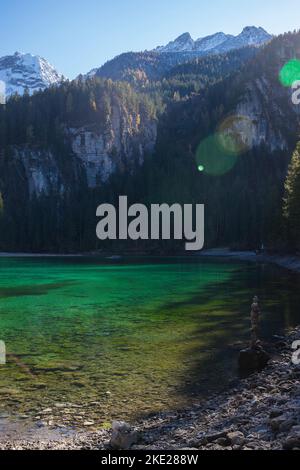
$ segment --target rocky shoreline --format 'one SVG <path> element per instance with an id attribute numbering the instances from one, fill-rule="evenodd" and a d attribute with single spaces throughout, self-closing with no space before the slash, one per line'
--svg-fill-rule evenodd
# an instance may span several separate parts
<path id="1" fill-rule="evenodd" d="M 300 449 L 300 365 L 294 365 L 292 361 L 292 343 L 300 339 L 300 326 L 283 337 L 278 337 L 272 347 L 272 360 L 264 370 L 238 381 L 233 388 L 210 397 L 208 401 L 202 402 L 190 409 L 159 414 L 144 419 L 136 423 L 132 429 L 126 428 L 124 443 L 133 443 L 131 449 L 166 450 L 285 450 Z M 73 433 L 69 434 L 57 431 L 53 433 L 36 429 L 32 431 L 30 439 L 21 437 L 0 442 L 0 449 L 63 449 L 67 450 L 94 449 L 103 450 L 111 448 L 112 430 L 107 430 Z"/>
<path id="2" fill-rule="evenodd" d="M 150 439 L 145 448 L 170 449 L 187 448 L 201 450 L 267 450 L 300 449 L 300 366 L 292 363 L 292 346 L 293 342 L 300 339 L 300 328 L 296 328 L 285 337 L 277 338 L 272 355 L 272 359 L 268 367 L 264 370 L 240 381 L 237 386 L 228 391 L 210 398 L 204 405 L 178 416 L 172 415 L 161 417 L 159 422 L 151 421 L 142 428 L 144 439 Z"/>
<path id="3" fill-rule="evenodd" d="M 289 270 L 295 272 L 300 272 L 300 256 L 295 254 L 296 255 L 288 254 L 280 254 L 278 253 L 274 254 L 266 252 L 262 253 L 256 253 L 253 251 L 232 251 L 226 248 L 222 249 L 211 249 L 202 251 L 198 256 L 206 258 L 223 258 L 234 259 L 251 262 L 270 263 Z"/>

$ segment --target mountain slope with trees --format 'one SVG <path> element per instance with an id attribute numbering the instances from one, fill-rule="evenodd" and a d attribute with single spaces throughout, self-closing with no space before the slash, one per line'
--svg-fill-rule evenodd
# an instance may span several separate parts
<path id="1" fill-rule="evenodd" d="M 118 195 L 127 194 L 131 203 L 204 203 L 206 207 L 206 246 L 228 246 L 242 248 L 258 248 L 262 244 L 271 248 L 283 248 L 286 236 L 282 205 L 285 181 L 292 154 L 299 139 L 300 108 L 292 103 L 292 89 L 283 86 L 279 79 L 280 70 L 290 60 L 300 56 L 300 33 L 290 33 L 276 38 L 261 50 L 245 49 L 221 56 L 202 58 L 184 65 L 176 64 L 160 79 L 130 84 L 96 77 L 87 80 L 79 79 L 31 96 L 14 97 L 0 110 L 1 210 L 0 248 L 4 250 L 51 251 L 82 251 L 111 248 L 111 244 L 100 243 L 96 238 L 96 207 L 103 202 L 117 203 Z M 134 242 L 135 249 L 155 252 L 182 249 L 180 242 Z M 128 245 L 114 242 L 113 248 L 121 250 Z"/>

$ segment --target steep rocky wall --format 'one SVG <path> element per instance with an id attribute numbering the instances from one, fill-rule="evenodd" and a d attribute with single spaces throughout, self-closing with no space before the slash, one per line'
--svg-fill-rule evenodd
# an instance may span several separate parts
<path id="1" fill-rule="evenodd" d="M 235 109 L 234 114 L 245 117 L 251 122 L 251 128 L 248 137 L 249 141 L 248 144 L 249 148 L 254 148 L 263 145 L 272 152 L 277 151 L 285 151 L 289 149 L 288 135 L 292 133 L 297 136 L 297 129 L 300 129 L 300 106 L 293 105 L 292 100 L 292 93 L 291 89 L 285 89 L 278 84 L 275 89 L 271 82 L 263 78 L 250 82 Z"/>
<path id="2" fill-rule="evenodd" d="M 71 190 L 80 181 L 85 183 L 88 188 L 94 188 L 106 182 L 115 171 L 126 171 L 132 174 L 137 166 L 142 164 L 146 153 L 151 153 L 155 145 L 157 132 L 155 120 L 148 119 L 140 115 L 130 115 L 125 108 L 114 106 L 110 117 L 107 122 L 105 131 L 95 124 L 74 128 L 65 128 L 66 147 L 70 149 L 68 155 L 61 155 L 59 150 L 42 149 L 29 145 L 12 147 L 9 151 L 9 156 L 2 158 L 1 170 L 7 195 L 10 191 L 9 186 L 10 173 L 24 191 L 31 197 L 50 193 L 63 194 L 68 186 Z"/>
<path id="3" fill-rule="evenodd" d="M 64 189 L 64 185 L 54 156 L 51 151 L 34 150 L 29 148 L 15 148 L 13 157 L 15 161 L 17 171 L 17 175 L 23 179 L 27 187 L 30 196 L 40 196 L 42 193 L 47 194 L 53 189 L 61 193 Z"/>
<path id="4" fill-rule="evenodd" d="M 66 131 L 74 153 L 82 163 L 86 173 L 88 185 L 92 189 L 102 182 L 106 182 L 111 175 L 117 170 L 133 172 L 137 165 L 142 165 L 146 153 L 152 152 L 155 145 L 157 135 L 156 122 L 138 114 L 134 115 L 130 115 L 125 108 L 114 105 L 112 108 L 112 113 L 107 122 L 105 131 L 97 129 L 97 126 L 87 126 L 79 128 L 70 128 Z"/>

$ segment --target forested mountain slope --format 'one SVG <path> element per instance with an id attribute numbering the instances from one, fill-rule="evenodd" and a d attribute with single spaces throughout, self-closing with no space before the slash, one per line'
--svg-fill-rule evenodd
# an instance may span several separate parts
<path id="1" fill-rule="evenodd" d="M 131 202 L 160 203 L 206 203 L 206 244 L 212 246 L 225 244 L 238 247 L 281 246 L 283 238 L 282 200 L 287 169 L 299 135 L 300 107 L 293 104 L 291 87 L 284 86 L 279 78 L 283 65 L 300 55 L 300 33 L 291 33 L 277 38 L 260 50 L 245 49 L 221 56 L 200 59 L 171 69 L 159 80 L 147 80 L 143 85 L 115 82 L 95 77 L 88 80 L 81 79 L 29 96 L 11 98 L 5 107 L 0 107 L 0 166 L 1 214 L 0 249 L 47 251 L 76 251 L 108 247 L 95 240 L 96 208 L 101 202 L 116 202 L 119 195 L 127 194 Z M 157 250 L 156 243 L 135 243 L 135 248 Z M 160 245 L 163 250 L 174 250 L 181 247 L 173 242 Z"/>

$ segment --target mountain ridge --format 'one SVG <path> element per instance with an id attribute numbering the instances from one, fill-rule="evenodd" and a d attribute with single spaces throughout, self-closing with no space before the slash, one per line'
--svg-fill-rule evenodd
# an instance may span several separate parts
<path id="1" fill-rule="evenodd" d="M 258 46 L 272 39 L 273 36 L 269 34 L 266 30 L 261 27 L 250 26 L 246 26 L 240 34 L 236 36 L 222 32 L 218 32 L 211 35 L 193 40 L 189 32 L 181 35 L 173 41 L 169 42 L 166 46 L 160 46 L 153 50 L 156 52 L 162 53 L 171 52 L 198 52 L 202 53 L 209 52 L 218 52 L 221 50 L 226 51 L 241 47 L 252 45 L 256 45 Z"/>
<path id="2" fill-rule="evenodd" d="M 159 79 L 172 68 L 195 59 L 211 55 L 224 54 L 247 47 L 260 47 L 272 40 L 273 36 L 268 33 L 261 27 L 247 26 L 243 30 L 239 35 L 234 36 L 219 32 L 213 35 L 198 39 L 194 41 L 189 33 L 184 33 L 166 46 L 161 46 L 153 50 L 141 52 L 126 52 L 115 57 L 104 64 L 99 68 L 95 68 L 85 75 L 85 78 L 90 78 L 96 76 L 118 80 L 133 81 L 139 82 L 149 80 L 155 80 Z"/>
<path id="3" fill-rule="evenodd" d="M 185 33 L 165 46 L 160 46 L 151 51 L 122 53 L 101 66 L 93 69 L 82 77 L 89 78 L 98 76 L 115 80 L 127 80 L 127 75 L 138 82 L 148 80 L 158 79 L 172 68 L 197 58 L 209 55 L 226 53 L 235 50 L 250 46 L 259 47 L 274 37 L 261 27 L 247 26 L 239 35 L 235 36 L 221 32 L 200 38 L 194 41 L 189 33 Z M 17 52 L 13 55 L 8 55 L 0 58 L 0 73 L 1 95 L 4 92 L 6 98 L 16 93 L 23 95 L 27 89 L 30 95 L 36 91 L 43 90 L 52 85 L 59 84 L 64 77 L 46 60 L 38 55 L 26 54 Z"/>

